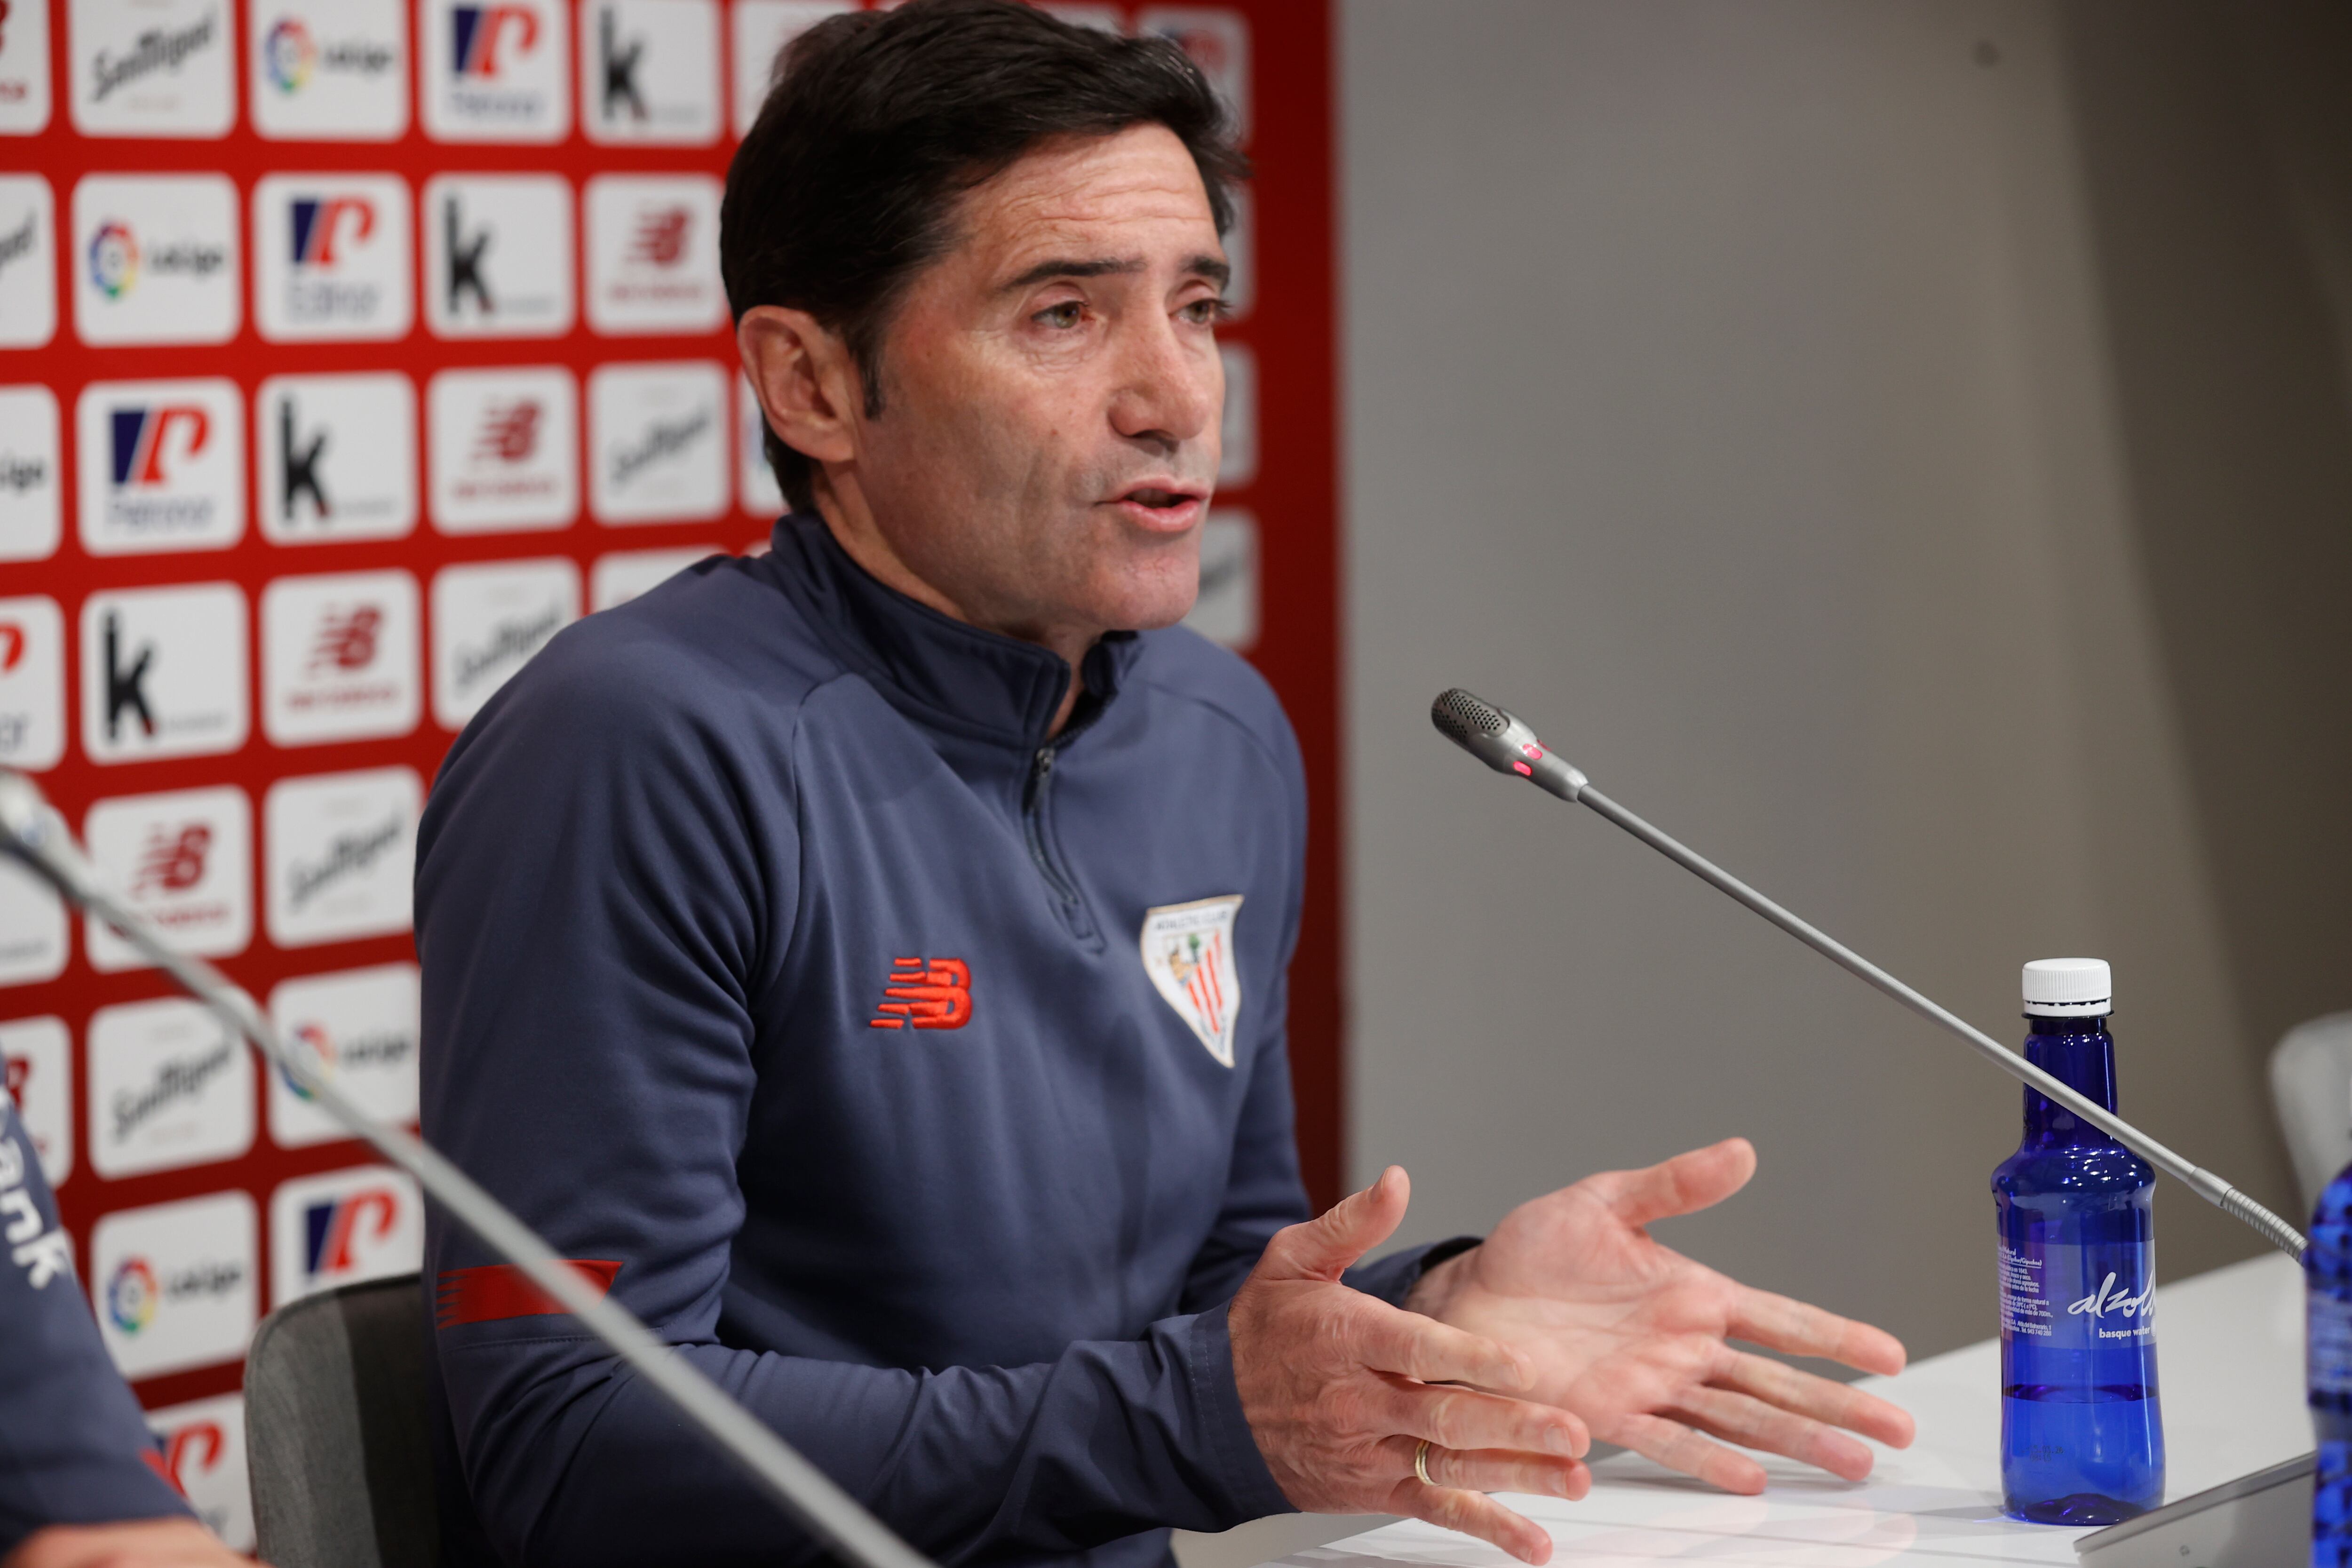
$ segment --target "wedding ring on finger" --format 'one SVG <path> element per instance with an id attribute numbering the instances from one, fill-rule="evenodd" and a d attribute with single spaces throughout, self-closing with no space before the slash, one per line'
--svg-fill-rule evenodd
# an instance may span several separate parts
<path id="1" fill-rule="evenodd" d="M 1433 1488 L 1436 1486 L 1430 1474 L 1427 1460 L 1433 1445 L 1429 1439 L 1419 1440 L 1415 1452 L 1413 1463 L 1414 1472 L 1423 1485 Z"/>

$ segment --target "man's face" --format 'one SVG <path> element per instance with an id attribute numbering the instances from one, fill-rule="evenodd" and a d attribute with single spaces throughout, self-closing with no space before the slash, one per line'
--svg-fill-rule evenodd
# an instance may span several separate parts
<path id="1" fill-rule="evenodd" d="M 1027 155 L 961 201 L 950 251 L 915 278 L 888 326 L 881 357 L 884 414 L 870 421 L 856 414 L 855 479 L 877 529 L 904 564 L 976 625 L 1046 643 L 1174 623 L 1197 593 L 1199 531 L 1218 466 L 1223 375 L 1213 332 L 1226 268 L 1202 181 L 1179 138 L 1150 124 L 1112 135 L 1060 141 Z"/>

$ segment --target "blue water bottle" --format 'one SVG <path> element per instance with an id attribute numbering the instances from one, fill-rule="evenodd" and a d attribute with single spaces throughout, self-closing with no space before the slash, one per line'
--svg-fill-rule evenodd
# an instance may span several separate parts
<path id="1" fill-rule="evenodd" d="M 2062 1525 L 2106 1524 L 2135 1517 L 2163 1501 L 2165 1467 L 2154 1333 L 2153 1170 L 2141 1157 L 2027 1088 L 2021 1144 L 1992 1176 L 1999 1227 L 2004 1510 L 2021 1520 Z M 2028 1059 L 2107 1110 L 2116 1108 L 2109 965 L 2095 959 L 2055 959 L 2029 962 L 2022 972 Z"/>
<path id="2" fill-rule="evenodd" d="M 2310 1563 L 2316 1568 L 2352 1568 L 2352 1166 L 2326 1186 L 2315 1207 L 2305 1260 L 2307 1283 L 2307 1386 L 2317 1448 Z"/>

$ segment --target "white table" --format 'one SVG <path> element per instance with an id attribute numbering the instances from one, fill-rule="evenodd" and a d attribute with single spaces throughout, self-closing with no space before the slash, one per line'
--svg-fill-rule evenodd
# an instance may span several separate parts
<path id="1" fill-rule="evenodd" d="M 1915 1414 L 1919 1436 L 1908 1451 L 1882 1449 L 1872 1479 L 1850 1485 L 1789 1461 L 1766 1458 L 1771 1480 L 1761 1497 L 1719 1494 L 1627 1453 L 1596 1464 L 1593 1490 L 1580 1502 L 1517 1495 L 1505 1500 L 1553 1535 L 1557 1568 L 1627 1568 L 1676 1560 L 1737 1568 L 1855 1568 L 1880 1564 L 2076 1563 L 2073 1542 L 2087 1531 L 2021 1524 L 2000 1514 L 1998 1343 L 1989 1341 L 1916 1363 L 1896 1377 L 1862 1384 Z M 2175 1500 L 2309 1450 L 2313 1441 L 2303 1403 L 2302 1280 L 2294 1261 L 2275 1253 L 2159 1289 L 2158 1354 L 2168 1457 L 2168 1498 Z M 1291 1568 L 1378 1568 L 1384 1564 L 1435 1564 L 1449 1568 L 1511 1568 L 1515 1561 L 1483 1542 L 1407 1521 L 1279 1560 Z"/>

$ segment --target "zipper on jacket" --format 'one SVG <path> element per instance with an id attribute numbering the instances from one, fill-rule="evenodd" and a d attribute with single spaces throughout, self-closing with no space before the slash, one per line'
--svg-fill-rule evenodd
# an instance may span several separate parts
<path id="1" fill-rule="evenodd" d="M 1057 912 L 1072 936 L 1098 944 L 1099 939 L 1076 886 L 1055 862 L 1047 842 L 1045 815 L 1047 793 L 1057 757 L 1058 744 L 1049 743 L 1034 752 L 1024 792 L 1023 817 L 1026 844 L 1033 860 L 1045 882 Z"/>

